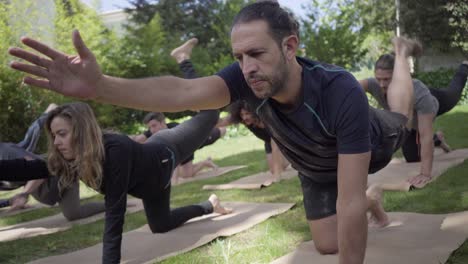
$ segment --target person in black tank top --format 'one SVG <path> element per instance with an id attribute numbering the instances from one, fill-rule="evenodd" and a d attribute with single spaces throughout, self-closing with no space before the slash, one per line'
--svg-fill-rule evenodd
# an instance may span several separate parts
<path id="1" fill-rule="evenodd" d="M 170 207 L 171 174 L 176 166 L 202 144 L 218 119 L 218 111 L 214 110 L 202 111 L 191 119 L 172 129 L 167 129 L 150 137 L 145 144 L 137 143 L 125 135 L 101 132 L 90 107 L 84 103 L 70 103 L 58 107 L 50 113 L 45 124 L 49 141 L 48 163 L 41 160 L 27 160 L 23 159 L 0 161 L 1 180 L 26 180 L 59 176 L 58 185 L 60 189 L 67 188 L 80 179 L 88 186 L 104 194 L 106 215 L 105 222 L 102 263 L 119 263 L 121 256 L 121 241 L 128 194 L 143 200 L 149 227 L 153 233 L 167 232 L 195 217 L 214 212 L 223 214 L 230 213 L 229 209 L 222 207 L 216 195 L 211 195 L 208 200 L 199 204 L 172 209 Z"/>

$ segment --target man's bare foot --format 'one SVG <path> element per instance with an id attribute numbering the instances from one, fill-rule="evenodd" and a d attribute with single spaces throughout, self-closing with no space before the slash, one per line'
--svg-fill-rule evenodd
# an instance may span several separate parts
<path id="1" fill-rule="evenodd" d="M 372 185 L 367 189 L 366 194 L 368 202 L 368 210 L 371 214 L 368 222 L 370 227 L 384 227 L 389 225 L 390 223 L 388 216 L 384 210 L 382 203 L 382 196 L 383 190 L 376 185 Z"/>
<path id="2" fill-rule="evenodd" d="M 423 50 L 422 45 L 419 41 L 402 37 L 394 37 L 392 40 L 393 47 L 396 54 L 400 54 L 406 57 L 412 56 L 413 57 L 419 57 L 422 53 Z"/>
<path id="3" fill-rule="evenodd" d="M 211 194 L 208 200 L 209 200 L 213 207 L 213 212 L 216 213 L 221 214 L 223 215 L 232 213 L 233 209 L 231 208 L 222 207 L 219 199 L 216 194 Z"/>
<path id="4" fill-rule="evenodd" d="M 176 59 L 177 63 L 181 63 L 185 60 L 190 59 L 193 47 L 198 44 L 198 39 L 196 38 L 192 38 L 190 39 L 180 46 L 171 51 L 170 55 L 174 58 Z"/>
<path id="5" fill-rule="evenodd" d="M 204 162 L 206 163 L 204 164 L 205 166 L 210 168 L 214 170 L 217 170 L 219 168 L 218 165 L 217 165 L 212 161 L 211 157 L 208 157 Z"/>
<path id="6" fill-rule="evenodd" d="M 438 131 L 437 130 L 436 135 L 438 139 L 441 143 L 439 147 L 442 148 L 445 153 L 447 153 L 451 151 L 451 148 L 447 143 L 445 139 L 444 133 L 442 131 Z"/>
<path id="7" fill-rule="evenodd" d="M 271 179 L 273 183 L 277 183 L 281 181 L 281 173 L 277 174 L 271 174 Z"/>

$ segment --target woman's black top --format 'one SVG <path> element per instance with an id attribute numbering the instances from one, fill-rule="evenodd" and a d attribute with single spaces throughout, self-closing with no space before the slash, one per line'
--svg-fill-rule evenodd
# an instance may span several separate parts
<path id="1" fill-rule="evenodd" d="M 170 181 L 170 175 L 173 165 L 173 159 L 169 158 L 171 152 L 166 145 L 156 142 L 145 144 L 136 143 L 125 135 L 113 134 L 103 135 L 105 151 L 105 159 L 103 163 L 103 180 L 100 191 L 105 195 L 105 227 L 103 239 L 103 263 L 118 263 L 120 259 L 120 252 L 123 227 L 127 203 L 127 194 L 143 199 L 153 199 L 160 188 L 166 188 Z M 23 159 L 0 161 L 0 179 L 20 181 L 50 177 L 46 162 L 39 160 L 27 161 Z"/>

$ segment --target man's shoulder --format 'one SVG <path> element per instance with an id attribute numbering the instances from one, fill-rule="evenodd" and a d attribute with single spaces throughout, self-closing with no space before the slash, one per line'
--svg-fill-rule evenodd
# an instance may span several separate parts
<path id="1" fill-rule="evenodd" d="M 235 76 L 241 78 L 243 77 L 242 72 L 241 70 L 238 62 L 234 62 L 226 66 L 216 73 L 216 75 L 217 75 L 224 78 L 226 75 Z"/>
<path id="2" fill-rule="evenodd" d="M 297 58 L 303 68 L 305 82 L 311 84 L 315 86 L 319 85 L 323 89 L 328 89 L 345 84 L 349 84 L 353 85 L 357 84 L 357 81 L 352 74 L 345 69 L 339 66 L 331 64 L 319 62 L 304 58 Z"/>
<path id="3" fill-rule="evenodd" d="M 414 93 L 415 98 L 417 98 L 429 95 L 430 93 L 430 92 L 427 86 L 421 81 L 417 79 L 413 79 L 413 83 Z"/>
<path id="4" fill-rule="evenodd" d="M 414 88 L 416 91 L 416 89 L 421 90 L 425 90 L 429 89 L 427 87 L 421 80 L 417 79 L 412 79 Z"/>

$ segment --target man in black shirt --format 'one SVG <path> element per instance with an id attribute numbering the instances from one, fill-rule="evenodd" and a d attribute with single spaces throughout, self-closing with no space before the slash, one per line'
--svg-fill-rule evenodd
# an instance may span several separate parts
<path id="1" fill-rule="evenodd" d="M 47 56 L 42 57 L 19 48 L 9 49 L 10 54 L 26 60 L 36 65 L 13 62 L 10 67 L 41 77 L 41 79 L 25 77 L 25 83 L 55 91 L 68 96 L 90 99 L 122 106 L 153 111 L 176 112 L 192 109 L 217 109 L 239 99 L 247 100 L 260 117 L 285 156 L 299 172 L 303 190 L 306 213 L 316 248 L 323 254 L 339 253 L 340 263 L 362 263 L 365 255 L 367 232 L 366 210 L 370 207 L 379 224 L 385 225 L 388 221 L 378 201 L 366 198 L 367 175 L 382 168 L 390 161 L 392 154 L 401 144 L 405 136 L 407 122 L 411 119 L 413 90 L 407 57 L 415 53 L 418 47 L 413 42 L 400 38 L 394 39 L 394 48 L 396 56 L 392 82 L 387 93 L 390 111 L 377 110 L 369 107 L 364 91 L 351 74 L 338 67 L 323 64 L 295 56 L 299 46 L 299 25 L 288 12 L 272 1 L 253 3 L 243 8 L 235 18 L 231 32 L 231 43 L 234 56 L 238 62 L 227 67 L 216 75 L 189 80 L 170 76 L 130 80 L 103 75 L 93 55 L 85 45 L 77 31 L 73 32 L 73 41 L 79 56 L 69 56 L 29 38 L 22 38 L 23 43 Z"/>

